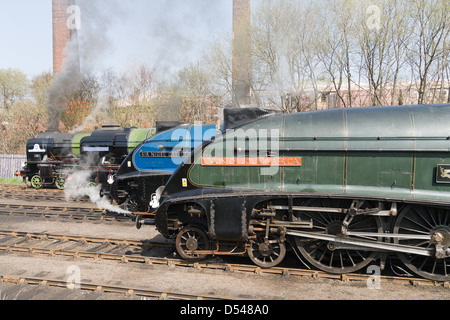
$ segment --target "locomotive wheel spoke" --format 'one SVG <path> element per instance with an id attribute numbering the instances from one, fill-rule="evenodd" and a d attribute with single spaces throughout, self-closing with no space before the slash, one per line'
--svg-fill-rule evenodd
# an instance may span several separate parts
<path id="1" fill-rule="evenodd" d="M 280 242 L 278 236 L 274 235 L 269 235 L 269 241 L 265 241 L 263 234 L 258 234 L 256 240 L 252 242 L 248 250 L 248 254 L 253 263 L 261 267 L 266 268 L 270 268 L 276 266 L 283 261 L 286 254 L 286 247 L 284 242 Z"/>
<path id="2" fill-rule="evenodd" d="M 31 186 L 35 189 L 41 189 L 43 186 L 43 180 L 41 176 L 37 175 L 35 176 L 33 176 L 31 180 Z"/>
<path id="3" fill-rule="evenodd" d="M 55 181 L 55 185 L 57 189 L 62 190 L 64 190 L 65 186 L 65 180 L 61 178 L 57 178 Z"/>
<path id="4" fill-rule="evenodd" d="M 198 250 L 209 250 L 209 241 L 206 234 L 201 229 L 193 227 L 187 227 L 180 231 L 176 239 L 176 248 L 179 255 L 184 259 L 192 262 L 196 262 L 205 259 L 207 255 L 203 254 L 196 254 L 191 252 Z"/>
<path id="5" fill-rule="evenodd" d="M 426 234 L 432 236 L 438 233 L 441 238 L 440 241 L 431 239 L 426 241 L 418 239 L 395 239 L 395 243 L 424 248 L 436 249 L 438 244 L 442 246 L 444 250 L 450 250 L 450 220 L 448 219 L 449 211 L 443 209 L 430 207 L 420 207 L 406 206 L 400 213 L 395 223 L 393 233 L 414 234 Z M 450 257 L 437 258 L 436 256 L 423 256 L 405 253 L 398 253 L 399 259 L 414 273 L 425 278 L 436 281 L 450 281 Z"/>
<path id="6" fill-rule="evenodd" d="M 345 248 L 335 248 L 330 241 L 294 237 L 294 242 L 298 250 L 311 265 L 323 271 L 336 274 L 341 274 L 355 272 L 363 268 L 373 261 L 377 253 L 369 250 Z M 301 212 L 298 217 L 302 220 L 313 220 L 313 227 L 310 231 L 317 234 L 323 234 L 341 236 L 341 232 L 344 220 L 346 215 L 333 212 Z M 369 216 L 359 215 L 354 217 L 348 228 L 349 231 L 356 232 L 363 232 L 378 233 L 383 232 L 377 217 Z M 341 208 L 350 207 L 351 202 L 344 200 L 326 200 L 311 201 L 308 205 L 314 207 Z M 376 241 L 376 237 L 361 237 L 365 239 Z"/>

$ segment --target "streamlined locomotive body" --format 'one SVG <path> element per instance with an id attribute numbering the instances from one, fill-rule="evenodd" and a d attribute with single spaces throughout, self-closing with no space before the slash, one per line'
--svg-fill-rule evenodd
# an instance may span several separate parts
<path id="1" fill-rule="evenodd" d="M 125 159 L 114 177 L 114 181 L 111 187 L 111 197 L 119 204 L 125 203 L 126 210 L 135 211 L 148 212 L 150 209 L 151 196 L 156 192 L 157 188 L 165 184 L 176 169 L 191 152 L 199 145 L 206 141 L 210 141 L 218 133 L 215 125 L 195 125 L 184 124 L 171 128 L 169 127 L 159 128 L 160 132 L 151 138 L 144 141 Z"/>
<path id="2" fill-rule="evenodd" d="M 159 206 L 152 215 L 139 215 L 137 221 L 139 227 L 144 224 L 154 224 L 165 237 L 176 239 L 177 252 L 184 258 L 192 261 L 204 259 L 207 255 L 234 254 L 247 254 L 254 263 L 262 267 L 273 267 L 282 262 L 289 244 L 309 265 L 327 272 L 340 274 L 359 271 L 377 259 L 383 267 L 389 255 L 394 254 L 413 272 L 425 278 L 440 281 L 450 281 L 450 125 L 450 105 L 410 106 L 339 109 L 263 117 L 226 132 L 198 149 L 176 170 L 156 200 Z"/>

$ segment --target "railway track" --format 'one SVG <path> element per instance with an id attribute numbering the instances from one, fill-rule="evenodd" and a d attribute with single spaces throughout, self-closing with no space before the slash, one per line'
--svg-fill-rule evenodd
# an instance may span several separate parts
<path id="1" fill-rule="evenodd" d="M 131 222 L 131 217 L 126 215 L 109 212 L 95 208 L 81 207 L 72 204 L 70 207 L 67 203 L 55 204 L 39 204 L 35 205 L 30 203 L 26 204 L 20 204 L 4 202 L 0 202 L 0 216 L 20 216 L 36 218 L 42 218 L 56 220 L 67 220 L 69 219 L 78 221 L 95 222 Z"/>
<path id="2" fill-rule="evenodd" d="M 171 242 L 145 241 L 127 240 L 65 235 L 59 235 L 4 231 L 0 231 L 0 253 L 7 254 L 28 254 L 73 257 L 71 258 L 116 261 L 123 263 L 135 263 L 151 265 L 165 265 L 171 267 L 187 267 L 199 270 L 222 270 L 226 272 L 243 272 L 261 275 L 273 275 L 299 277 L 307 277 L 317 279 L 328 279 L 344 281 L 358 281 L 367 282 L 372 275 L 366 274 L 353 274 L 337 275 L 315 270 L 302 269 L 298 268 L 278 267 L 264 269 L 254 265 L 210 262 L 201 262 L 191 263 L 181 259 L 170 258 L 166 255 L 170 255 L 175 244 Z M 450 282 L 442 283 L 419 278 L 386 276 L 379 276 L 380 283 L 389 282 L 418 286 L 439 286 L 450 288 Z M 171 249 L 156 253 L 155 248 L 168 248 Z"/>
<path id="3" fill-rule="evenodd" d="M 279 267 L 264 269 L 252 264 L 228 263 L 236 260 L 226 259 L 219 262 L 215 258 L 200 262 L 192 263 L 175 257 L 174 243 L 170 242 L 146 241 L 95 237 L 77 236 L 62 234 L 21 232 L 15 231 L 0 231 L 0 254 L 9 255 L 9 254 L 31 256 L 66 257 L 78 260 L 109 261 L 113 262 L 174 268 L 191 268 L 196 271 L 207 270 L 215 270 L 227 273 L 234 272 L 285 277 L 299 277 L 317 279 L 329 279 L 347 282 L 366 283 L 370 280 L 371 274 L 356 274 L 336 275 L 314 270 L 305 269 L 294 267 Z M 38 218 L 65 222 L 100 223 L 133 223 L 130 217 L 100 210 L 82 202 L 66 202 L 61 195 L 61 191 L 48 190 L 41 196 L 33 190 L 21 190 L 27 197 L 22 197 L 20 193 L 15 196 L 10 196 L 13 191 L 6 193 L 0 186 L 0 216 Z M 153 299 L 197 300 L 234 299 L 229 297 L 205 296 L 192 294 L 165 292 L 144 288 L 131 288 L 106 284 L 85 283 L 80 285 L 80 289 L 88 292 L 117 294 L 133 298 L 137 297 Z M 59 280 L 39 278 L 40 274 L 30 278 L 0 275 L 0 283 L 31 285 L 66 288 L 67 282 Z M 378 277 L 380 283 L 395 283 L 400 285 L 427 286 L 435 286 L 450 288 L 450 283 L 441 283 L 418 278 L 387 276 Z"/>
<path id="4" fill-rule="evenodd" d="M 96 293 L 108 293 L 129 296 L 134 296 L 142 298 L 148 298 L 158 300 L 206 300 L 210 301 L 219 300 L 221 301 L 226 300 L 235 300 L 231 297 L 220 297 L 209 295 L 202 295 L 185 293 L 161 291 L 141 288 L 135 288 L 123 286 L 115 286 L 104 284 L 79 283 L 77 289 L 84 291 L 88 291 Z M 20 285 L 29 285 L 54 287 L 66 289 L 68 285 L 67 281 L 51 279 L 28 277 L 18 277 L 14 276 L 0 275 L 0 282 L 9 284 Z"/>
<path id="5" fill-rule="evenodd" d="M 23 185 L 0 185 L 0 199 L 30 200 L 45 201 L 65 201 L 65 195 L 63 190 L 51 189 L 43 189 L 37 190 L 27 187 Z M 88 198 L 81 198 L 73 201 L 77 202 L 88 202 Z"/>
<path id="6" fill-rule="evenodd" d="M 47 201 L 51 201 L 66 202 L 65 194 L 61 191 L 57 192 L 48 192 L 38 193 L 35 191 L 29 191 L 23 190 L 17 191 L 0 189 L 0 199 L 9 199 L 21 201 L 40 201 L 38 202 Z M 71 200 L 71 202 L 80 203 L 87 203 L 90 201 L 86 198 L 80 198 L 78 199 Z"/>

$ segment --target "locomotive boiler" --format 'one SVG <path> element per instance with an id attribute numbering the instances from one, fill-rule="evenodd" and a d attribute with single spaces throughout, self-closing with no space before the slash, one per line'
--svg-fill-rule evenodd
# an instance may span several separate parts
<path id="1" fill-rule="evenodd" d="M 450 126 L 450 104 L 440 105 L 429 105 L 340 109 L 268 116 L 244 124 L 219 136 L 195 150 L 187 160 L 176 170 L 155 200 L 157 209 L 150 214 L 138 214 L 137 225 L 154 224 L 165 237 L 175 239 L 178 253 L 185 259 L 199 261 L 209 255 L 247 255 L 256 264 L 262 267 L 272 267 L 282 263 L 290 246 L 310 266 L 326 272 L 338 274 L 357 272 L 377 260 L 382 268 L 393 254 L 412 272 L 428 279 L 439 281 L 450 281 Z"/>
<path id="2" fill-rule="evenodd" d="M 133 127 L 122 128 L 117 125 L 106 125 L 99 129 L 95 130 L 92 134 L 83 138 L 80 143 L 81 152 L 80 165 L 73 171 L 70 174 L 83 172 L 91 174 L 86 183 L 86 188 L 100 186 L 100 192 L 103 196 L 109 194 L 109 184 L 106 182 L 115 175 L 122 162 L 135 147 L 144 140 L 152 136 L 155 132 L 155 128 L 148 128 L 140 129 Z"/>

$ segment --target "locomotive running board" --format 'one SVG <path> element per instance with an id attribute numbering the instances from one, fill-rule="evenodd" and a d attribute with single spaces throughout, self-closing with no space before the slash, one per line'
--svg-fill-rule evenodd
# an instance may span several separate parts
<path id="1" fill-rule="evenodd" d="M 434 250 L 403 245 L 391 243 L 378 242 L 360 239 L 355 239 L 325 234 L 312 233 L 300 231 L 294 231 L 288 230 L 285 235 L 295 236 L 305 238 L 315 239 L 328 241 L 336 243 L 337 245 L 342 244 L 352 245 L 356 248 L 366 248 L 377 249 L 381 251 L 387 251 L 405 253 L 415 254 L 425 256 L 434 256 Z"/>

